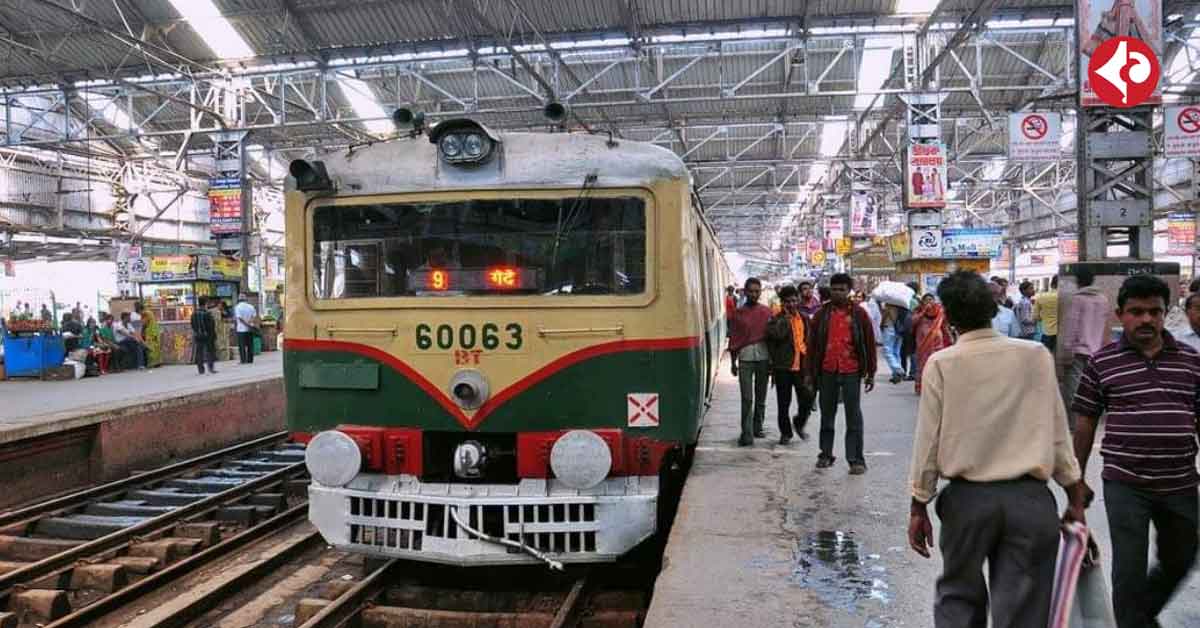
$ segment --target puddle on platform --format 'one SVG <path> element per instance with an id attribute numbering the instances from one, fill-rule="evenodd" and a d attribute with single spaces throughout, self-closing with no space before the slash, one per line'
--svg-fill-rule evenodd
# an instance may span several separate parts
<path id="1" fill-rule="evenodd" d="M 791 578 L 793 582 L 810 590 L 824 603 L 830 607 L 854 613 L 864 610 L 878 610 L 878 605 L 889 605 L 893 598 L 893 593 L 885 579 L 888 570 L 880 563 L 879 554 L 863 554 L 861 548 L 850 533 L 839 531 L 820 531 L 808 536 L 798 548 Z M 875 602 L 866 609 L 862 608 L 863 602 Z"/>

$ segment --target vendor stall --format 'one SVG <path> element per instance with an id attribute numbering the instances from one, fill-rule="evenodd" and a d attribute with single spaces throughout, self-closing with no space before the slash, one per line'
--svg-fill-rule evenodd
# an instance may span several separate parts
<path id="1" fill-rule="evenodd" d="M 218 298 L 230 309 L 236 304 L 242 270 L 241 261 L 228 257 L 201 255 L 142 257 L 131 265 L 131 279 L 137 282 L 139 297 L 156 318 L 160 329 L 160 342 L 162 361 L 166 364 L 191 363 L 193 354 L 190 320 L 200 298 L 207 300 Z M 222 346 L 223 334 L 218 334 L 218 355 L 222 354 Z"/>
<path id="2" fill-rule="evenodd" d="M 65 347 L 63 337 L 52 328 L 49 323 L 39 320 L 10 320 L 4 327 L 3 337 L 5 377 L 42 377 L 49 371 L 62 365 L 65 357 Z"/>

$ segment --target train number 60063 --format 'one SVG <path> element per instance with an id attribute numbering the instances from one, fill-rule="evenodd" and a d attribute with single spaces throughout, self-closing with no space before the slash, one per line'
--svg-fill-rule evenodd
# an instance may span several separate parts
<path id="1" fill-rule="evenodd" d="M 420 350 L 428 350 L 435 347 L 442 350 L 461 349 L 474 349 L 495 350 L 502 346 L 510 350 L 519 350 L 523 345 L 522 326 L 516 323 L 508 323 L 502 330 L 498 324 L 487 323 L 479 327 L 467 323 L 456 328 L 448 324 L 443 324 L 433 327 L 427 324 L 418 324 L 415 329 L 415 337 L 416 347 Z"/>

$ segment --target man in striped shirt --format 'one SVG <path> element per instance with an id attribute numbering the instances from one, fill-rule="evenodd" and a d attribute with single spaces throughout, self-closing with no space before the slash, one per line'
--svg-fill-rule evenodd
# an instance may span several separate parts
<path id="1" fill-rule="evenodd" d="M 1124 331 L 1120 340 L 1096 352 L 1083 371 L 1072 408 L 1076 414 L 1075 452 L 1081 468 L 1085 470 L 1100 415 L 1106 414 L 1105 433 L 1101 444 L 1103 489 L 1113 548 L 1113 604 L 1120 628 L 1158 627 L 1156 618 L 1190 570 L 1197 556 L 1200 515 L 1199 478 L 1196 468 L 1197 442 L 1197 415 L 1200 410 L 1200 352 L 1175 340 L 1163 327 L 1171 292 L 1163 280 L 1146 274 L 1127 278 L 1118 292 L 1116 312 Z M 1157 534 L 1157 564 L 1147 572 L 1149 526 L 1153 524 Z"/>

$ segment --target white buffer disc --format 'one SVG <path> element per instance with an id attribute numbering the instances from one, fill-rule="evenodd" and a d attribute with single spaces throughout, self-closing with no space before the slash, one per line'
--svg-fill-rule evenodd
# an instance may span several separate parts
<path id="1" fill-rule="evenodd" d="M 560 437 L 553 445 L 550 458 L 550 465 L 557 479 L 570 488 L 582 490 L 596 486 L 608 476 L 612 466 L 612 456 L 607 443 L 598 435 L 590 431 L 582 430 L 573 430 Z"/>

